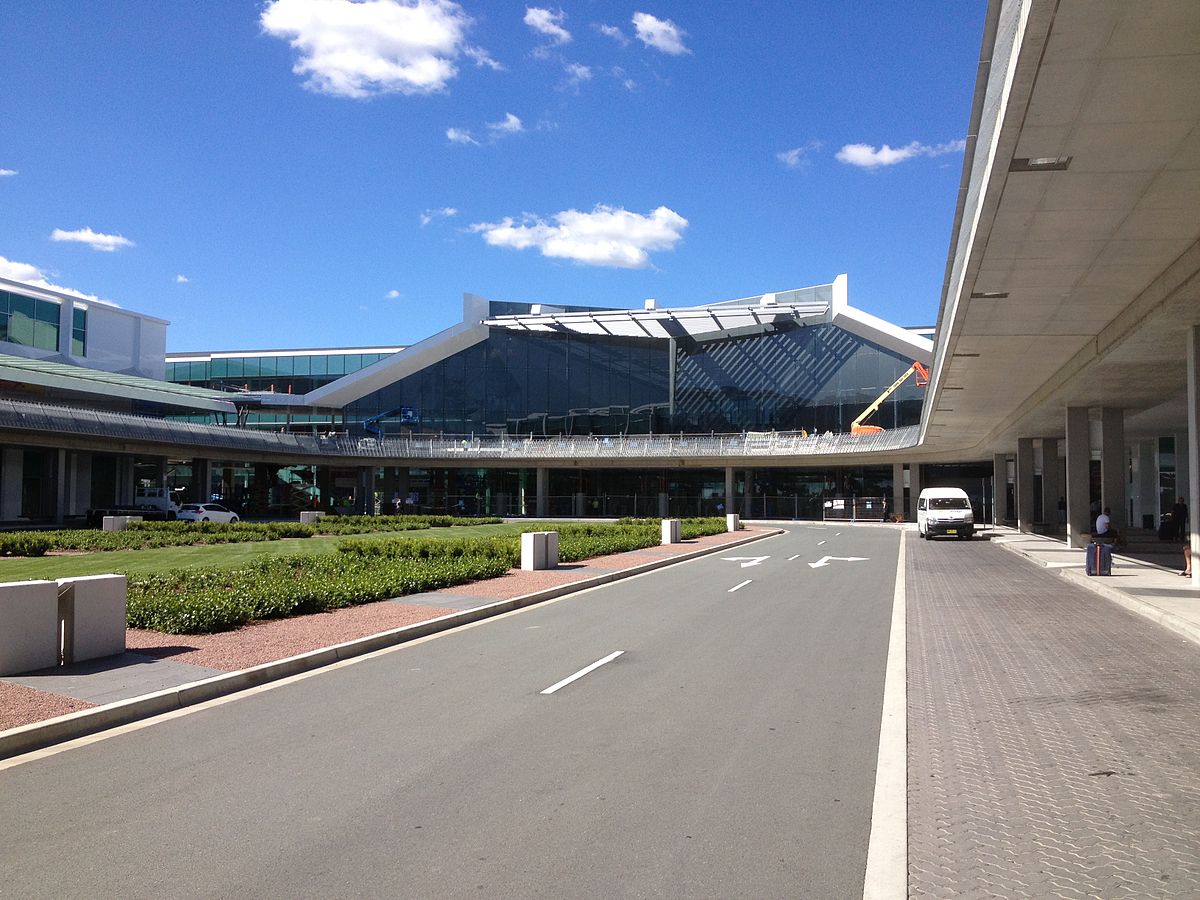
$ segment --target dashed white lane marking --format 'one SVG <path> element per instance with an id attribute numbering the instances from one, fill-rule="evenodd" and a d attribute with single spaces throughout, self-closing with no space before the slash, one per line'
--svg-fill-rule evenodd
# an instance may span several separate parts
<path id="1" fill-rule="evenodd" d="M 800 554 L 796 554 L 788 558 L 788 561 L 793 561 L 799 558 Z"/>
<path id="2" fill-rule="evenodd" d="M 573 682 L 603 665 L 615 659 L 624 653 L 624 651 L 618 650 L 599 660 L 593 663 L 542 691 L 540 693 L 546 695 L 552 694 L 560 689 Z"/>
<path id="3" fill-rule="evenodd" d="M 818 542 L 817 546 L 822 546 L 826 544 L 828 542 L 824 540 L 823 540 L 819 542 Z"/>
<path id="4" fill-rule="evenodd" d="M 727 592 L 732 593 L 752 583 L 752 580 L 746 580 L 742 582 L 729 589 Z"/>

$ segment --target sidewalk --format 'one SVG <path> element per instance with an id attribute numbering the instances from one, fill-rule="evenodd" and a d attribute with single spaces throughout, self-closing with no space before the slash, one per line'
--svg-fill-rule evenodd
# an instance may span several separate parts
<path id="1" fill-rule="evenodd" d="M 1177 575 L 1182 566 L 1182 553 L 1162 550 L 1147 555 L 1175 567 L 1137 558 L 1129 553 L 1114 553 L 1112 575 L 1107 577 L 1090 577 L 1085 574 L 1085 550 L 1068 548 L 1063 538 L 1034 534 L 1024 534 L 1011 527 L 996 526 L 989 529 L 992 543 L 1050 569 L 1071 582 L 1084 587 L 1195 642 L 1200 644 L 1200 589 L 1191 587 L 1191 580 Z"/>
<path id="2" fill-rule="evenodd" d="M 0 759 L 217 697 L 605 583 L 777 534 L 780 528 L 748 524 L 741 532 L 712 535 L 675 544 L 593 558 L 541 571 L 512 570 L 497 578 L 328 612 L 252 623 L 237 630 L 213 634 L 171 635 L 129 628 L 125 654 L 84 663 L 0 678 Z"/>
<path id="3" fill-rule="evenodd" d="M 908 896 L 913 897 L 1200 897 L 1200 595 L 1173 571 L 1128 558 L 1117 558 L 1112 577 L 1086 577 L 1082 553 L 1055 539 L 1000 529 L 988 541 L 908 541 Z"/>

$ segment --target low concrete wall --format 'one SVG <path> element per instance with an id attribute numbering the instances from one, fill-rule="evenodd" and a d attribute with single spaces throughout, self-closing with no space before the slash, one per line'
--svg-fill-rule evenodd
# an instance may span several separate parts
<path id="1" fill-rule="evenodd" d="M 558 565 L 559 547 L 559 533 L 554 530 L 544 532 L 529 532 L 521 534 L 521 569 L 530 571 L 534 570 L 553 569 Z"/>
<path id="2" fill-rule="evenodd" d="M 663 519 L 661 523 L 661 545 L 667 545 L 681 542 L 681 520 L 677 519 Z"/>
<path id="3" fill-rule="evenodd" d="M 59 665 L 58 585 L 51 581 L 25 581 L 21 582 L 0 583 L 0 676 L 16 674 Z"/>
<path id="4" fill-rule="evenodd" d="M 107 574 L 61 579 L 57 580 L 57 615 L 62 624 L 62 658 L 65 665 L 87 660 L 124 653 L 126 648 L 127 579 L 124 575 Z"/>
<path id="5" fill-rule="evenodd" d="M 322 517 L 326 515 L 325 511 L 300 511 L 300 523 L 305 524 L 314 524 Z"/>
<path id="6" fill-rule="evenodd" d="M 143 516 L 104 516 L 102 522 L 102 531 L 122 531 L 127 529 L 130 523 L 143 521 Z"/>

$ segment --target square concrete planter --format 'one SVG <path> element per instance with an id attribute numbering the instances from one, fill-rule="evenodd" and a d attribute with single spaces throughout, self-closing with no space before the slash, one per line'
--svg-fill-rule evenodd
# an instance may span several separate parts
<path id="1" fill-rule="evenodd" d="M 109 574 L 61 579 L 57 581 L 57 614 L 63 625 L 63 663 L 67 664 L 119 654 L 125 652 L 127 592 L 126 576 Z"/>
<path id="2" fill-rule="evenodd" d="M 59 665 L 58 585 L 51 581 L 25 581 L 21 582 L 0 583 L 0 676 L 16 674 Z"/>

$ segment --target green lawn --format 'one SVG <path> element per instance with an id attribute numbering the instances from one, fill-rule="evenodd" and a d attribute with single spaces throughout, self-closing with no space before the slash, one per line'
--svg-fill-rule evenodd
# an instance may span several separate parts
<path id="1" fill-rule="evenodd" d="M 146 574 L 170 569 L 213 566 L 235 568 L 266 556 L 335 552 L 338 541 L 387 537 L 401 537 L 446 539 L 517 534 L 522 526 L 512 524 L 465 526 L 347 536 L 323 536 L 248 543 L 238 543 L 90 553 L 70 556 L 50 556 L 38 558 L 0 558 L 0 581 L 36 580 L 109 573 Z"/>

